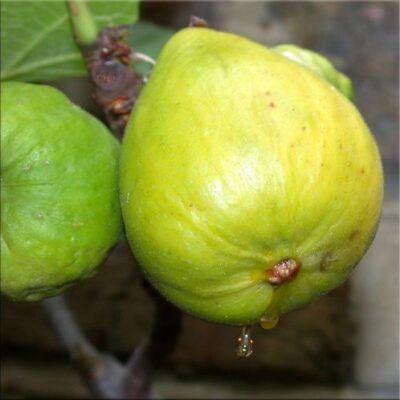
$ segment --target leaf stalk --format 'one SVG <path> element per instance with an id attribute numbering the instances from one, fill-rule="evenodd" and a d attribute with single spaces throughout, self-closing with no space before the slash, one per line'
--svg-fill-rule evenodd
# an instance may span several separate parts
<path id="1" fill-rule="evenodd" d="M 98 30 L 89 6 L 88 2 L 85 0 L 68 0 L 69 10 L 74 33 L 79 44 L 86 46 L 91 45 L 96 39 L 98 34 Z"/>

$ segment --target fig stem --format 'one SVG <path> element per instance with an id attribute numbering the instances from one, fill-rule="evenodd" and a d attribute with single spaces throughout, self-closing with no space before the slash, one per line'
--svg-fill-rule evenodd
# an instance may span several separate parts
<path id="1" fill-rule="evenodd" d="M 124 25 L 106 27 L 100 30 L 95 41 L 89 45 L 83 45 L 78 42 L 85 63 L 88 71 L 89 78 L 93 86 L 93 96 L 96 102 L 102 107 L 107 121 L 107 125 L 113 133 L 120 137 L 122 136 L 131 111 L 135 104 L 144 82 L 144 78 L 132 68 L 131 61 L 134 53 L 125 39 L 130 26 Z"/>
<path id="2" fill-rule="evenodd" d="M 189 25 L 187 26 L 191 27 L 204 28 L 208 28 L 208 23 L 203 19 L 199 17 L 195 16 L 190 16 Z"/>
<path id="3" fill-rule="evenodd" d="M 72 23 L 73 28 L 76 39 L 81 45 L 90 45 L 95 42 L 98 34 L 98 30 L 92 14 L 89 7 L 88 2 L 84 0 L 68 0 L 70 18 Z"/>

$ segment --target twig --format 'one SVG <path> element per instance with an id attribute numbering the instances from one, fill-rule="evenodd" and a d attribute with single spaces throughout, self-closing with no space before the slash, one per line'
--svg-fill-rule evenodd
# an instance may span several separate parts
<path id="1" fill-rule="evenodd" d="M 123 133 L 131 111 L 137 100 L 140 91 L 144 83 L 144 78 L 131 67 L 132 51 L 124 39 L 129 27 L 125 26 L 105 27 L 99 34 L 95 42 L 88 46 L 80 46 L 88 71 L 90 80 L 93 84 L 94 99 L 103 109 L 110 129 L 116 134 L 121 137 Z"/>
<path id="2" fill-rule="evenodd" d="M 62 295 L 55 297 L 46 299 L 42 303 L 44 309 L 55 332 L 61 343 L 68 351 L 71 358 L 80 371 L 92 393 L 97 397 L 103 399 L 108 399 L 123 398 L 125 394 L 122 390 L 123 384 L 126 374 L 126 369 L 121 363 L 108 354 L 104 354 L 93 347 L 81 330 L 77 322 L 73 316 L 66 303 L 64 296 Z"/>
<path id="3" fill-rule="evenodd" d="M 44 310 L 46 311 L 52 326 L 63 346 L 68 350 L 70 354 L 73 354 L 76 348 L 80 347 L 82 352 L 83 351 L 89 355 L 95 355 L 96 350 L 86 338 L 77 324 L 65 301 L 64 295 L 46 299 L 42 302 Z"/>
<path id="4" fill-rule="evenodd" d="M 151 391 L 151 385 L 154 375 L 157 370 L 165 361 L 176 345 L 181 327 L 182 315 L 181 311 L 167 301 L 146 282 L 144 280 L 144 287 L 153 299 L 156 307 L 154 324 L 151 332 L 149 336 L 143 339 L 127 363 L 127 370 L 128 374 L 125 388 L 129 398 L 153 398 L 156 396 Z"/>
<path id="5" fill-rule="evenodd" d="M 63 295 L 52 298 L 45 299 L 42 304 L 52 326 L 62 345 L 67 349 L 70 356 L 82 375 L 93 395 L 101 399 L 153 399 L 157 397 L 152 388 L 152 384 L 155 373 L 166 359 L 175 346 L 181 326 L 181 312 L 146 284 L 146 288 L 156 303 L 155 321 L 151 333 L 141 341 L 126 364 L 123 364 L 110 355 L 99 351 L 88 341 L 68 307 Z"/>

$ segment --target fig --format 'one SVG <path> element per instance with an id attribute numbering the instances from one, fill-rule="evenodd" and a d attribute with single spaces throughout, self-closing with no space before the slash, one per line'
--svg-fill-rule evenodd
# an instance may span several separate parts
<path id="1" fill-rule="evenodd" d="M 187 28 L 175 34 L 165 46 L 129 120 L 122 146 L 120 168 L 120 186 L 122 211 L 129 243 L 147 279 L 170 301 L 188 313 L 208 321 L 244 326 L 258 322 L 265 327 L 272 327 L 283 313 L 304 306 L 342 283 L 369 247 L 377 227 L 382 203 L 383 175 L 379 153 L 372 135 L 355 106 L 338 88 L 313 69 L 243 37 L 206 28 Z"/>
<path id="2" fill-rule="evenodd" d="M 345 75 L 337 71 L 332 63 L 327 59 L 321 55 L 310 50 L 289 44 L 275 46 L 272 50 L 306 67 L 310 69 L 334 86 L 344 95 L 351 100 L 354 101 L 354 94 L 351 80 Z"/>
<path id="3" fill-rule="evenodd" d="M 78 280 L 92 275 L 121 235 L 122 223 L 118 194 L 118 164 L 120 145 L 101 122 L 71 102 L 64 94 L 49 86 L 12 82 L 1 83 L 1 294 L 13 300 L 20 301 L 35 301 L 61 292 Z"/>

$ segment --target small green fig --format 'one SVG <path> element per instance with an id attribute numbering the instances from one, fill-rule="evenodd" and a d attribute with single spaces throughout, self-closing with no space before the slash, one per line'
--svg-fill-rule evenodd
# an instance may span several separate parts
<path id="1" fill-rule="evenodd" d="M 351 80 L 345 75 L 337 71 L 333 65 L 329 60 L 317 53 L 289 44 L 275 46 L 272 50 L 310 69 L 323 78 L 336 88 L 351 101 L 354 101 L 354 94 Z"/>
<path id="2" fill-rule="evenodd" d="M 305 305 L 341 284 L 366 251 L 376 231 L 382 203 L 383 183 L 382 167 L 377 147 L 371 134 L 355 106 L 322 74 L 245 38 L 204 28 L 188 28 L 177 33 L 165 46 L 127 126 L 122 148 L 120 176 L 121 204 L 129 242 L 148 280 L 168 299 L 186 312 L 203 319 L 222 323 L 244 325 L 259 322 L 265 327 L 272 327 L 283 313 Z"/>
<path id="3" fill-rule="evenodd" d="M 118 195 L 118 162 L 120 146 L 117 141 L 99 121 L 72 103 L 60 91 L 47 86 L 9 82 L 1 84 L 1 294 L 11 299 L 21 301 L 33 301 L 59 293 L 78 280 L 92 275 L 120 236 L 122 225 Z"/>

